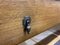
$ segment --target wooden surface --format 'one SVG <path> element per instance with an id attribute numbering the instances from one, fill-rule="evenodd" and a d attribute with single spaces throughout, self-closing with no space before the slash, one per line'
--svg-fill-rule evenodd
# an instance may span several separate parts
<path id="1" fill-rule="evenodd" d="M 47 2 L 43 0 L 44 1 L 40 0 L 0 0 L 0 45 L 15 45 L 33 36 L 41 32 L 46 30 L 46 29 L 58 24 L 59 22 L 60 24 L 60 7 L 57 3 L 53 3 Z M 24 35 L 23 31 L 22 22 L 23 17 L 26 16 L 27 15 L 31 16 L 32 20 L 31 25 L 32 29 L 31 30 L 31 34 L 27 35 Z"/>

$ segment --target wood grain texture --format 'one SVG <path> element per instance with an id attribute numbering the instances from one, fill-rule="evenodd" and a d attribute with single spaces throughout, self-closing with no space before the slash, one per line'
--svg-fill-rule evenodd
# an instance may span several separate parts
<path id="1" fill-rule="evenodd" d="M 44 2 L 44 0 L 43 1 L 41 0 L 0 0 L 0 45 L 15 45 L 33 36 L 40 33 L 41 32 L 46 30 L 46 29 L 51 27 L 59 23 L 60 23 L 60 7 L 57 3 L 53 2 L 55 3 L 49 2 L 46 3 L 48 4 L 44 3 L 47 1 Z M 28 35 L 24 35 L 23 31 L 22 22 L 23 17 L 26 16 L 27 15 L 31 16 L 32 20 L 31 25 L 32 29 L 31 30 L 31 34 Z"/>

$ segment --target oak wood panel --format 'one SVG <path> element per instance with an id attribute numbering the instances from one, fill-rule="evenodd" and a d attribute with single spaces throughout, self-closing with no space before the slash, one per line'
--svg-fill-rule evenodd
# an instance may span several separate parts
<path id="1" fill-rule="evenodd" d="M 60 7 L 56 5 L 52 5 L 56 3 L 48 4 L 47 7 L 44 3 L 44 0 L 41 2 L 43 3 L 38 3 L 42 1 L 40 0 L 32 0 L 34 1 L 30 0 L 0 0 L 0 45 L 15 45 L 33 36 L 41 32 L 46 30 L 46 29 L 58 24 L 59 22 L 60 24 L 60 19 L 59 21 L 60 17 Z M 32 20 L 31 25 L 32 29 L 31 30 L 31 34 L 27 35 L 24 35 L 23 31 L 22 22 L 23 17 L 26 16 L 27 15 L 31 16 Z"/>

